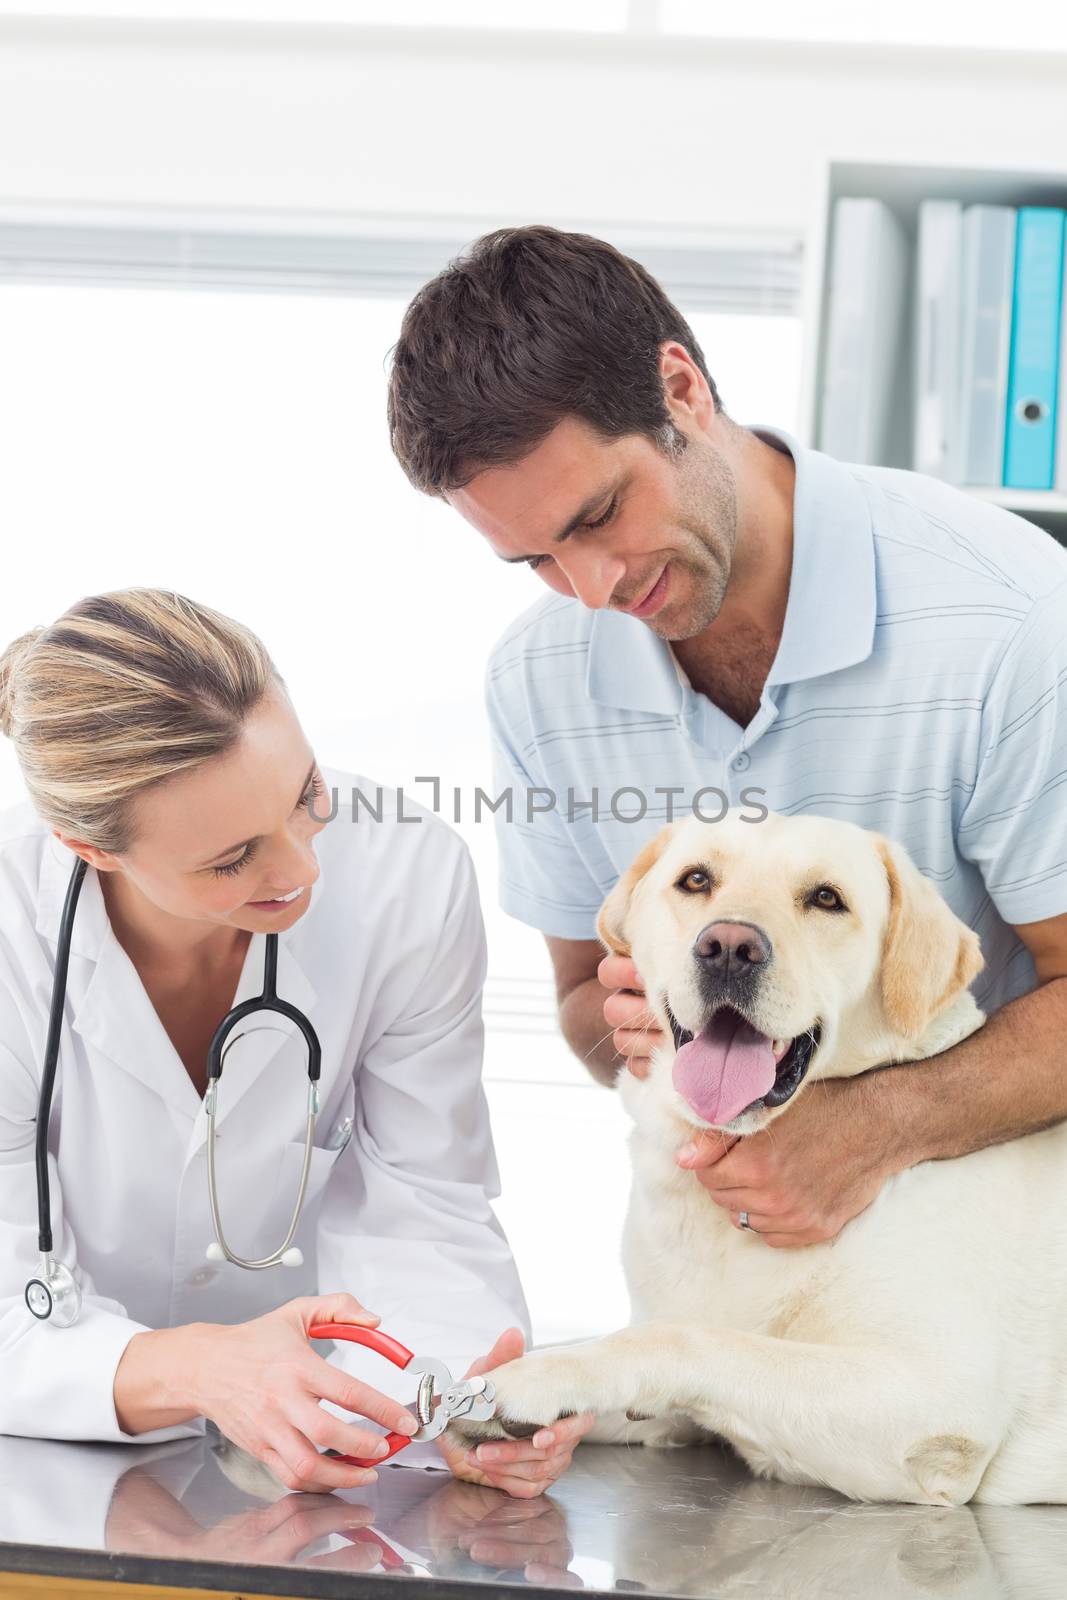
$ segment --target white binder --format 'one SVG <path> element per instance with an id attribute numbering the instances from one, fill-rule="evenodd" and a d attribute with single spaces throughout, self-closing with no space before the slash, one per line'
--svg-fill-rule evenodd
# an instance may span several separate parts
<path id="1" fill-rule="evenodd" d="M 963 217 L 962 328 L 959 410 L 960 436 L 958 481 L 965 485 L 1000 486 L 1003 481 L 1005 434 L 1011 332 L 1016 213 L 1012 206 L 976 205 L 967 208 Z"/>
<path id="2" fill-rule="evenodd" d="M 915 350 L 912 466 L 915 471 L 951 481 L 958 480 L 961 320 L 962 209 L 957 201 L 927 200 L 919 206 L 915 309 Z"/>
<path id="3" fill-rule="evenodd" d="M 888 206 L 874 199 L 840 198 L 835 205 L 831 251 L 827 332 L 819 426 L 819 448 L 839 459 L 862 463 L 908 465 L 902 441 L 894 436 L 897 421 L 890 406 L 898 388 L 905 346 L 903 328 L 909 252 L 903 228 Z"/>

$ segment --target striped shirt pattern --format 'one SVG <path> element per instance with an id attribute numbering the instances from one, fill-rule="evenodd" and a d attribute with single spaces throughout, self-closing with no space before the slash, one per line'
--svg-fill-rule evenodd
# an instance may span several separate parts
<path id="1" fill-rule="evenodd" d="M 757 429 L 764 441 L 793 455 L 796 465 L 793 569 L 782 639 L 755 719 L 744 729 L 685 681 L 668 646 L 639 620 L 551 595 L 523 614 L 498 642 L 488 666 L 487 699 L 494 746 L 495 793 L 510 788 L 513 808 L 496 812 L 502 906 L 508 913 L 552 936 L 591 940 L 599 905 L 645 841 L 667 821 L 699 811 L 713 819 L 726 803 L 847 819 L 900 841 L 960 918 L 980 935 L 986 966 L 972 990 L 987 1012 L 1036 986 L 1033 962 L 1011 927 L 1067 913 L 1067 552 L 1034 525 L 936 481 L 902 471 L 841 464 L 772 429 Z"/>

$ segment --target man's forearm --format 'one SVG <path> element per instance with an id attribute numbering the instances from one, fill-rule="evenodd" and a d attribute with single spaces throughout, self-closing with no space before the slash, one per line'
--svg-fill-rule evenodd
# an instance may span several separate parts
<path id="1" fill-rule="evenodd" d="M 610 1087 L 614 1085 L 622 1060 L 613 1043 L 613 1030 L 605 1023 L 604 1012 L 605 990 L 597 977 L 575 985 L 559 1006 L 560 1026 L 567 1042 L 598 1083 Z"/>
<path id="2" fill-rule="evenodd" d="M 1002 1007 L 981 1029 L 939 1056 L 913 1063 L 890 1066 L 853 1080 L 853 1087 L 886 1135 L 887 1158 L 893 1170 L 902 1170 L 925 1160 L 950 1159 L 1045 1128 L 1067 1119 L 1067 978 L 1057 978 Z"/>

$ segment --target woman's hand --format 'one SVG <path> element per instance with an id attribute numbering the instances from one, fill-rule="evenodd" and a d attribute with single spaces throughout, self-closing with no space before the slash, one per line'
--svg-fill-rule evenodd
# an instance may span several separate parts
<path id="1" fill-rule="evenodd" d="M 230 1515 L 212 1526 L 203 1527 L 169 1491 L 151 1476 L 150 1469 L 132 1468 L 117 1482 L 106 1520 L 105 1540 L 108 1551 L 162 1558 L 285 1566 L 297 1564 L 370 1572 L 381 1559 L 381 1547 L 361 1531 L 373 1526 L 374 1511 L 333 1495 L 321 1497 L 290 1493 L 272 1503 Z M 302 1552 L 332 1535 L 340 1535 L 352 1542 L 325 1555 L 302 1556 Z"/>
<path id="2" fill-rule="evenodd" d="M 465 1552 L 474 1563 L 502 1570 L 522 1568 L 528 1582 L 556 1588 L 582 1587 L 582 1579 L 566 1570 L 573 1557 L 564 1510 L 548 1496 L 525 1501 L 503 1498 L 495 1490 L 459 1481 L 446 1481 L 440 1491 L 421 1505 L 412 1518 L 400 1521 L 397 1532 L 404 1544 L 414 1549 L 430 1548 L 438 1576 L 454 1576 L 448 1559 L 456 1549 Z"/>
<path id="3" fill-rule="evenodd" d="M 541 1430 L 530 1439 L 488 1441 L 471 1449 L 445 1435 L 437 1442 L 453 1474 L 465 1482 L 501 1489 L 513 1497 L 528 1499 L 543 1494 L 562 1474 L 570 1464 L 574 1448 L 596 1420 L 589 1412 L 557 1422 Z M 473 1363 L 465 1377 L 480 1375 L 521 1356 L 524 1350 L 524 1340 L 520 1329 L 510 1328 L 502 1334 L 488 1355 Z"/>
<path id="4" fill-rule="evenodd" d="M 413 1434 L 419 1425 L 409 1409 L 328 1363 L 308 1344 L 309 1330 L 315 1323 L 346 1322 L 373 1327 L 380 1321 L 349 1294 L 299 1298 L 257 1319 L 233 1326 L 197 1324 L 181 1331 L 189 1336 L 188 1358 L 184 1366 L 186 1393 L 199 1414 L 209 1417 L 228 1438 L 267 1465 L 284 1486 L 292 1490 L 319 1491 L 363 1486 L 376 1481 L 377 1473 L 336 1461 L 319 1453 L 326 1448 L 360 1458 L 385 1457 L 388 1448 L 377 1432 L 336 1418 L 318 1403 L 323 1399 L 396 1432 Z"/>

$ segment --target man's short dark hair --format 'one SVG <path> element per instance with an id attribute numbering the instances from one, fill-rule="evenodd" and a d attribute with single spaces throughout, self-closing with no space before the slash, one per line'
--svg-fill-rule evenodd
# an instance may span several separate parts
<path id="1" fill-rule="evenodd" d="M 668 449 L 679 443 L 666 404 L 659 364 L 660 347 L 668 340 L 683 345 L 708 382 L 717 412 L 722 405 L 700 348 L 686 321 L 645 268 L 603 240 L 542 225 L 498 230 L 484 236 L 419 291 L 408 308 L 392 358 L 387 415 L 393 449 L 409 480 L 423 492 L 439 495 L 463 486 L 483 469 L 521 461 L 566 417 L 577 417 L 606 437 L 642 433 Z"/>

